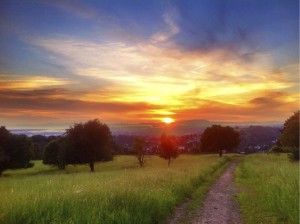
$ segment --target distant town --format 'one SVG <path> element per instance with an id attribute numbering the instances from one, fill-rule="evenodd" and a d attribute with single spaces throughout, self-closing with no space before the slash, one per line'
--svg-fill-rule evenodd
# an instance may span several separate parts
<path id="1" fill-rule="evenodd" d="M 167 130 L 164 127 L 154 126 L 147 124 L 132 126 L 126 133 L 125 128 L 121 131 L 113 130 L 114 146 L 114 154 L 130 154 L 134 153 L 132 149 L 133 143 L 135 138 L 138 137 L 143 139 L 145 143 L 145 152 L 149 155 L 159 153 L 160 135 L 164 132 L 171 133 L 172 137 L 176 144 L 180 153 L 206 153 L 201 151 L 200 146 L 200 137 L 205 128 L 213 123 L 206 121 L 202 121 L 195 124 L 195 121 L 193 126 L 190 122 L 185 125 L 182 124 Z M 261 153 L 267 153 L 270 148 L 275 145 L 277 140 L 280 136 L 281 126 L 242 125 L 238 126 L 234 126 L 234 129 L 240 133 L 241 142 L 234 152 L 242 154 Z M 51 141 L 56 139 L 64 133 L 63 131 L 53 131 L 37 129 L 15 129 L 10 132 L 17 134 L 24 134 L 30 137 L 35 145 L 34 150 L 34 159 L 41 159 L 46 146 Z M 189 132 L 186 134 L 183 132 Z"/>

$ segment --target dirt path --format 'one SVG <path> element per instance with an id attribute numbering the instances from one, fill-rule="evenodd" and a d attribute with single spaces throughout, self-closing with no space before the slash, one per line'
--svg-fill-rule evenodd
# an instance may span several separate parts
<path id="1" fill-rule="evenodd" d="M 242 222 L 240 215 L 239 208 L 237 203 L 234 198 L 236 191 L 233 180 L 233 174 L 238 162 L 234 161 L 225 171 L 220 177 L 217 181 L 210 189 L 207 194 L 206 198 L 201 209 L 199 209 L 196 213 L 188 214 L 190 220 L 192 220 L 187 223 L 194 224 L 241 224 Z M 184 214 L 184 210 L 188 203 L 189 202 L 185 202 L 179 207 L 171 219 L 166 223 L 170 224 L 174 224 L 178 222 L 178 220 L 182 219 Z"/>

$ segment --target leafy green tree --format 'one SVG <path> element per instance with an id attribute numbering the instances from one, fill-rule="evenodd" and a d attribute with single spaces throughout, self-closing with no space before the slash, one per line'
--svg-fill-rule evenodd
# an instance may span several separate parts
<path id="1" fill-rule="evenodd" d="M 240 134 L 231 127 L 228 126 L 224 127 L 220 125 L 213 125 L 212 127 L 206 128 L 202 135 L 200 139 L 201 143 L 201 151 L 206 152 L 214 152 L 212 153 L 218 152 L 220 157 L 222 157 L 223 151 L 224 150 L 230 151 L 239 145 L 240 141 Z"/>
<path id="2" fill-rule="evenodd" d="M 293 160 L 299 160 L 299 111 L 297 111 L 290 117 L 285 121 L 283 130 L 279 139 L 279 144 L 283 147 L 284 147 L 288 148 L 291 153 L 290 158 Z"/>
<path id="3" fill-rule="evenodd" d="M 160 143 L 161 141 L 160 150 L 160 156 L 165 159 L 168 160 L 168 165 L 169 167 L 172 157 L 173 159 L 177 158 L 178 154 L 178 151 L 175 142 L 171 137 L 164 134 L 161 136 Z"/>
<path id="4" fill-rule="evenodd" d="M 43 157 L 43 163 L 48 165 L 52 165 L 56 166 L 60 169 L 65 169 L 66 163 L 65 155 L 66 145 L 66 139 L 65 137 L 61 137 L 59 138 L 48 143 L 48 144 L 45 149 Z"/>
<path id="5" fill-rule="evenodd" d="M 140 166 L 143 166 L 145 161 L 144 159 L 145 155 L 145 144 L 144 140 L 138 137 L 137 136 L 134 140 L 133 146 L 133 150 L 135 153 L 139 162 Z"/>
<path id="6" fill-rule="evenodd" d="M 94 171 L 94 163 L 98 161 L 104 162 L 107 161 L 111 161 L 113 158 L 112 149 L 112 145 L 113 141 L 111 132 L 109 128 L 106 124 L 101 123 L 99 120 L 95 119 L 96 120 L 91 120 L 85 123 L 78 123 L 66 130 L 66 134 L 65 161 L 66 164 L 83 164 L 88 163 L 90 167 L 91 171 Z"/>
<path id="7" fill-rule="evenodd" d="M 2 174 L 4 170 L 11 169 L 28 168 L 33 166 L 33 165 L 30 161 L 32 154 L 33 145 L 30 139 L 25 135 L 15 135 L 10 133 L 5 127 L 1 126 L 0 129 L 0 177 Z"/>

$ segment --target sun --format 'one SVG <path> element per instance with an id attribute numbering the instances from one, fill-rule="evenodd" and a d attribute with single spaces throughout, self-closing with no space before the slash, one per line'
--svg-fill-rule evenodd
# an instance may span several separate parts
<path id="1" fill-rule="evenodd" d="M 173 123 L 174 121 L 174 119 L 168 117 L 164 117 L 166 118 L 163 118 L 163 122 L 167 124 Z"/>

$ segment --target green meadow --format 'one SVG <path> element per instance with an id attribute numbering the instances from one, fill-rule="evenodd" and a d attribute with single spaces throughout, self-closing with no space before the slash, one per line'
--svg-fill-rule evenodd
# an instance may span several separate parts
<path id="1" fill-rule="evenodd" d="M 219 159 L 217 155 L 182 155 L 167 166 L 167 161 L 155 156 L 147 156 L 145 167 L 139 167 L 137 159 L 133 156 L 116 156 L 113 161 L 104 163 L 96 163 L 95 172 L 91 173 L 88 166 L 67 166 L 66 170 L 59 170 L 55 168 L 43 165 L 40 161 L 36 161 L 33 169 L 8 171 L 0 178 L 0 223 L 15 224 L 37 223 L 42 224 L 55 223 L 76 223 L 80 224 L 89 223 L 106 223 L 131 224 L 164 223 L 168 217 L 179 203 L 192 194 L 198 187 L 207 183 L 212 177 L 216 178 L 221 169 L 225 168 L 228 163 L 229 159 Z"/>
<path id="2" fill-rule="evenodd" d="M 240 191 L 238 197 L 244 219 L 246 224 L 266 223 L 295 224 L 299 223 L 299 162 L 291 163 L 286 154 L 278 155 L 262 155 L 254 154 L 243 158 L 236 172 L 236 179 Z"/>

